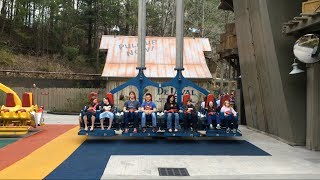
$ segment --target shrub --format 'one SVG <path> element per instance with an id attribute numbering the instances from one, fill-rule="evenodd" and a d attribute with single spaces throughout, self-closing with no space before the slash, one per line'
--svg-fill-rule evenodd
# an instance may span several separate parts
<path id="1" fill-rule="evenodd" d="M 69 61 L 73 61 L 78 55 L 79 53 L 79 49 L 75 47 L 67 46 L 63 46 L 63 56 L 69 60 Z"/>
<path id="2" fill-rule="evenodd" d="M 2 49 L 0 49 L 0 65 L 4 65 L 5 66 L 14 64 L 14 55 L 9 51 Z"/>
<path id="3" fill-rule="evenodd" d="M 41 65 L 38 69 L 40 71 L 50 72 L 51 71 L 51 67 L 49 65 L 45 64 Z"/>
<path id="4" fill-rule="evenodd" d="M 76 62 L 81 65 L 87 64 L 86 63 L 86 58 L 84 56 L 80 55 L 76 57 Z"/>

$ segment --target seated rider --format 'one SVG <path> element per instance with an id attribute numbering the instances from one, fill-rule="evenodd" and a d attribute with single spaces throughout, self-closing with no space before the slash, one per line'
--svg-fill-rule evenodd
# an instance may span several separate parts
<path id="1" fill-rule="evenodd" d="M 215 106 L 213 101 L 210 101 L 208 105 L 209 106 L 205 108 L 207 112 L 207 125 L 209 125 L 210 129 L 213 129 L 213 121 L 215 121 L 216 127 L 216 129 L 221 129 L 220 124 L 221 124 L 220 121 L 219 114 L 217 114 L 217 110 Z"/>
<path id="2" fill-rule="evenodd" d="M 112 126 L 113 118 L 114 120 L 113 108 L 113 104 L 111 104 L 109 98 L 103 98 L 103 101 L 100 106 L 100 112 L 101 110 L 100 117 L 101 129 L 104 130 L 104 126 L 103 124 L 105 119 L 108 118 L 109 120 L 108 130 L 110 130 Z"/>
<path id="3" fill-rule="evenodd" d="M 187 103 L 183 108 L 184 116 L 184 125 L 185 129 L 183 130 L 188 131 L 190 130 L 190 126 L 192 122 L 193 131 L 197 131 L 197 126 L 198 120 L 195 107 L 192 103 L 192 101 L 193 100 L 189 99 L 188 98 Z"/>
<path id="4" fill-rule="evenodd" d="M 231 128 L 233 133 L 236 133 L 238 128 L 238 119 L 237 112 L 230 106 L 230 102 L 225 100 L 224 105 L 221 109 L 220 113 L 221 113 L 222 120 L 225 121 L 227 129 L 226 132 L 229 133 Z"/>
<path id="5" fill-rule="evenodd" d="M 178 105 L 175 100 L 175 96 L 173 95 L 169 95 L 167 99 L 167 101 L 164 106 L 164 112 L 167 113 L 167 128 L 169 132 L 172 132 L 172 116 L 174 116 L 175 127 L 174 132 L 178 132 L 179 122 L 179 109 Z"/>
<path id="6" fill-rule="evenodd" d="M 128 126 L 129 121 L 133 121 L 134 123 L 134 133 L 137 133 L 137 129 L 139 125 L 138 120 L 138 112 L 140 105 L 139 101 L 136 100 L 136 96 L 135 92 L 131 91 L 129 94 L 129 100 L 125 102 L 123 110 L 124 112 L 124 116 L 125 132 L 127 133 L 129 130 L 129 124 Z"/>
<path id="7" fill-rule="evenodd" d="M 99 110 L 99 106 L 98 99 L 95 97 L 93 97 L 91 102 L 89 102 L 84 111 L 84 115 L 83 118 L 85 127 L 85 131 L 88 131 L 88 119 L 91 119 L 91 123 L 92 123 L 90 130 L 91 131 L 95 130 L 94 129 L 94 125 L 95 121 L 96 111 Z"/>
<path id="8" fill-rule="evenodd" d="M 141 107 L 142 112 L 141 124 L 143 133 L 144 132 L 146 132 L 146 120 L 147 116 L 151 116 L 152 120 L 153 132 L 155 132 L 157 131 L 157 127 L 156 112 L 157 112 L 156 105 L 152 100 L 152 95 L 149 93 L 148 92 L 145 96 L 145 100 L 142 104 Z"/>

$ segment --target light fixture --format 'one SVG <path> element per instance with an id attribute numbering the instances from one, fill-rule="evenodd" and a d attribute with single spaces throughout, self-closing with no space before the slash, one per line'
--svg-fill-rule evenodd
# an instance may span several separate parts
<path id="1" fill-rule="evenodd" d="M 119 32 L 120 30 L 118 26 L 116 24 L 112 29 L 113 32 Z"/>
<path id="2" fill-rule="evenodd" d="M 189 28 L 189 31 L 192 33 L 196 33 L 194 34 L 198 33 L 196 34 L 200 33 L 200 30 L 195 28 Z"/>
<path id="3" fill-rule="evenodd" d="M 295 44 L 293 50 L 293 52 L 296 58 L 300 61 L 307 64 L 312 64 L 317 62 L 320 61 L 320 35 L 316 34 L 307 34 L 298 39 Z"/>
<path id="4" fill-rule="evenodd" d="M 193 34 L 193 38 L 195 38 L 195 34 L 199 34 L 200 32 L 200 30 L 195 28 L 189 28 L 188 30 Z"/>
<path id="5" fill-rule="evenodd" d="M 289 74 L 292 75 L 302 73 L 305 71 L 300 69 L 299 70 L 298 64 L 298 62 L 297 64 L 295 60 L 297 59 L 295 57 L 294 62 L 292 65 L 293 69 Z"/>
<path id="6" fill-rule="evenodd" d="M 120 32 L 120 28 L 116 25 L 110 30 L 113 32 L 114 32 L 114 38 L 115 36 L 117 35 L 115 34 Z"/>
<path id="7" fill-rule="evenodd" d="M 304 72 L 304 70 L 299 69 L 298 64 L 297 62 L 296 64 L 296 59 L 304 63 L 308 64 L 312 64 L 317 62 L 320 61 L 320 35 L 316 34 L 306 34 L 298 39 L 295 44 L 293 48 L 293 52 L 296 58 L 294 59 L 294 63 L 292 64 L 293 70 L 288 74 L 296 74 Z"/>

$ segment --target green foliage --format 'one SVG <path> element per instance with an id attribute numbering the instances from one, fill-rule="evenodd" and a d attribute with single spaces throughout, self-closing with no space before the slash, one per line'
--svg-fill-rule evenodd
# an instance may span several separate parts
<path id="1" fill-rule="evenodd" d="M 69 60 L 69 61 L 73 61 L 77 57 L 79 53 L 79 49 L 74 47 L 68 46 L 63 46 L 63 56 Z"/>
<path id="2" fill-rule="evenodd" d="M 51 67 L 47 64 L 41 64 L 41 65 L 38 69 L 38 71 L 42 71 L 49 72 L 51 71 Z"/>
<path id="3" fill-rule="evenodd" d="M 96 60 L 95 56 L 98 49 L 98 44 L 100 40 L 101 34 L 113 34 L 111 28 L 115 25 L 120 26 L 120 35 L 137 36 L 138 16 L 138 0 L 53 0 L 37 0 L 33 1 L 25 0 L 17 0 L 13 1 L 3 1 L 3 9 L 7 9 L 1 17 L 6 17 L 6 23 L 2 23 L 0 27 L 19 43 L 13 47 L 18 47 L 37 54 L 53 54 L 62 53 L 65 58 L 73 62 L 79 55 L 86 56 L 89 61 L 94 65 Z M 221 0 L 185 0 L 185 36 L 194 36 L 187 29 L 191 27 L 204 30 L 197 36 L 209 38 L 211 43 L 218 42 L 219 38 L 218 34 L 223 32 L 224 24 L 233 19 L 229 12 L 226 12 L 216 9 Z M 147 0 L 147 36 L 175 36 L 175 1 L 171 0 Z"/>
<path id="4" fill-rule="evenodd" d="M 0 65 L 5 66 L 9 66 L 14 64 L 14 55 L 9 51 L 4 49 L 0 49 Z"/>
<path id="5" fill-rule="evenodd" d="M 15 35 L 19 36 L 20 39 L 25 41 L 33 39 L 32 38 L 32 36 L 28 34 L 27 33 L 17 29 L 16 31 L 15 29 Z"/>
<path id="6" fill-rule="evenodd" d="M 76 63 L 78 63 L 80 65 L 86 65 L 86 58 L 84 56 L 80 55 L 76 57 L 75 62 Z"/>

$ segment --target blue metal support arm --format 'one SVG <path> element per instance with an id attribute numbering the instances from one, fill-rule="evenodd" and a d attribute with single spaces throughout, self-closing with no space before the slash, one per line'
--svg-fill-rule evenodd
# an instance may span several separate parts
<path id="1" fill-rule="evenodd" d="M 173 79 L 168 82 L 161 84 L 156 83 L 152 81 L 145 76 L 143 72 L 144 68 L 136 68 L 139 70 L 139 74 L 134 78 L 119 86 L 110 91 L 113 95 L 114 94 L 120 91 L 128 86 L 134 86 L 138 89 L 138 93 L 139 101 L 141 104 L 143 100 L 143 91 L 147 86 L 160 87 L 166 87 L 171 86 L 175 88 L 177 92 L 177 103 L 178 101 L 180 108 L 181 106 L 182 98 L 181 100 L 182 92 L 183 88 L 187 87 L 191 87 L 197 90 L 205 95 L 207 95 L 210 93 L 205 89 L 200 87 L 191 81 L 187 79 L 182 75 L 182 70 L 184 69 L 177 69 L 177 74 Z"/>
<path id="2" fill-rule="evenodd" d="M 184 69 L 175 69 L 177 70 L 177 74 L 173 79 L 168 82 L 161 84 L 161 87 L 166 87 L 171 86 L 176 88 L 177 94 L 177 101 L 180 107 L 181 107 L 182 99 L 181 100 L 182 94 L 182 92 L 183 88 L 187 87 L 191 87 L 197 90 L 207 96 L 209 93 L 210 92 L 205 89 L 200 87 L 191 81 L 187 79 L 182 75 L 182 70 Z"/>
<path id="3" fill-rule="evenodd" d="M 135 78 L 131 79 L 125 83 L 117 87 L 110 91 L 110 93 L 114 94 L 120 91 L 128 86 L 135 86 L 138 90 L 138 92 L 139 102 L 142 103 L 143 97 L 143 90 L 148 86 L 159 87 L 159 84 L 152 81 L 145 76 L 143 70 L 146 68 L 137 68 L 139 71 L 138 75 Z"/>

